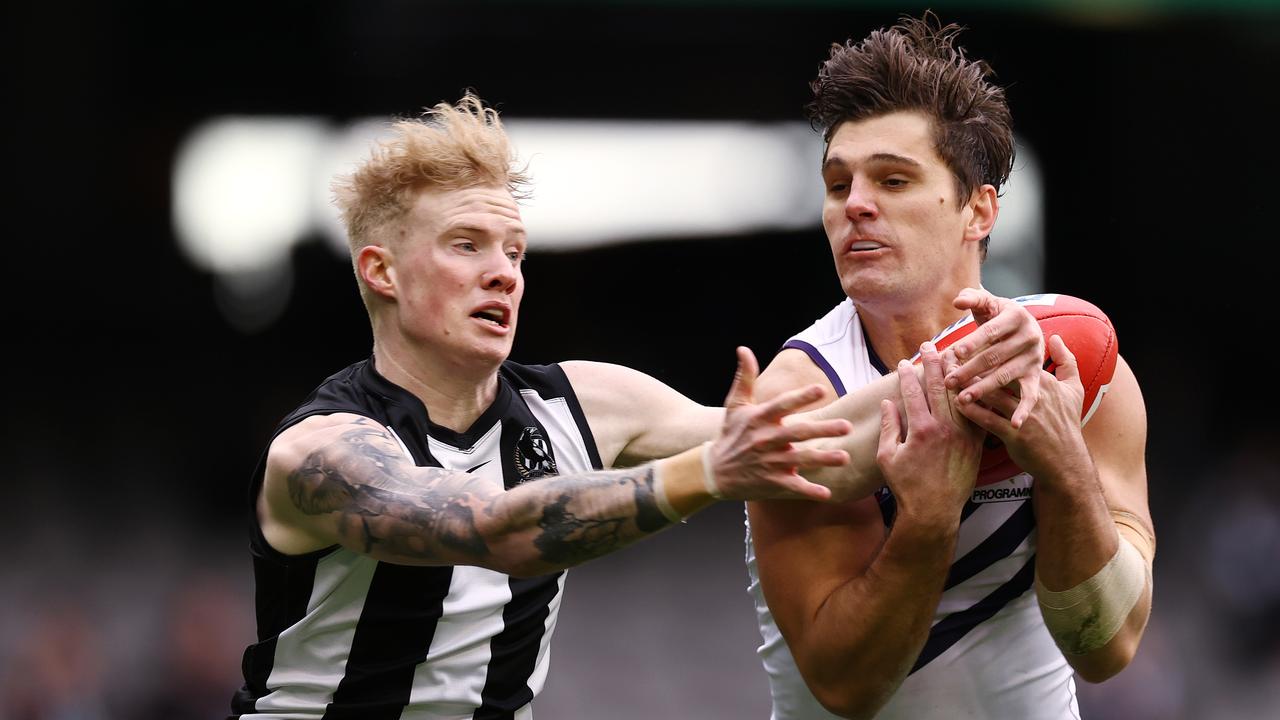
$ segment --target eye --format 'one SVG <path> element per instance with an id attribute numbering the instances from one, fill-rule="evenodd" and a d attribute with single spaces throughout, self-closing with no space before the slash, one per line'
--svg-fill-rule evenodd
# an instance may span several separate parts
<path id="1" fill-rule="evenodd" d="M 455 248 L 463 252 L 470 253 L 476 252 L 476 247 L 473 241 L 467 240 L 460 240 L 454 243 Z"/>
<path id="2" fill-rule="evenodd" d="M 905 178 L 897 177 L 888 177 L 882 181 L 882 184 L 891 188 L 901 188 L 906 186 L 908 182 Z"/>
<path id="3" fill-rule="evenodd" d="M 507 256 L 513 264 L 518 264 L 522 262 L 525 256 L 524 250 L 508 250 Z"/>
<path id="4" fill-rule="evenodd" d="M 843 193 L 848 189 L 848 183 L 841 181 L 835 181 L 828 184 L 827 189 L 828 193 L 833 194 Z"/>

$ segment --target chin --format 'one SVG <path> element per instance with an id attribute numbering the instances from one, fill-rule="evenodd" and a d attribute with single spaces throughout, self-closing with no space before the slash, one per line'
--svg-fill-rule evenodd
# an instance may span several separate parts
<path id="1" fill-rule="evenodd" d="M 512 349 L 510 345 L 506 345 L 502 347 L 490 347 L 476 348 L 473 354 L 474 362 L 493 365 L 495 368 L 500 365 L 508 359 Z"/>

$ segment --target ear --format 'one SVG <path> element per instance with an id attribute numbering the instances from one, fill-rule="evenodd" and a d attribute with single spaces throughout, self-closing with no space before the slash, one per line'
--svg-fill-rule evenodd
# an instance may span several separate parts
<path id="1" fill-rule="evenodd" d="M 999 202 L 995 188 L 989 184 L 984 184 L 975 191 L 969 202 L 970 217 L 965 230 L 964 239 L 968 241 L 979 241 L 990 235 L 996 221 L 999 210 Z"/>
<path id="2" fill-rule="evenodd" d="M 359 250 L 356 257 L 356 270 L 360 279 L 373 294 L 389 299 L 394 299 L 397 293 L 396 276 L 393 254 L 387 248 L 377 245 L 366 245 Z"/>

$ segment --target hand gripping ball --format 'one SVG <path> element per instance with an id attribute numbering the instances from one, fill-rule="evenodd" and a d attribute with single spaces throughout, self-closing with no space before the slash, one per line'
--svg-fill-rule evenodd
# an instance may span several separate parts
<path id="1" fill-rule="evenodd" d="M 1117 340 L 1115 331 L 1108 317 L 1096 306 L 1080 298 L 1062 294 L 1036 294 L 1013 299 L 1025 307 L 1039 323 L 1045 338 L 1045 369 L 1052 373 L 1055 367 L 1048 355 L 1048 338 L 1054 334 L 1060 335 L 1076 358 L 1085 394 L 1082 411 L 1082 425 L 1088 421 L 1099 405 L 1112 379 L 1117 361 Z M 984 485 L 1000 481 L 1022 472 L 1010 458 L 1002 443 L 993 436 L 988 436 L 976 485 Z M 940 333 L 933 341 L 940 351 L 974 331 L 978 327 L 971 316 L 967 316 Z"/>

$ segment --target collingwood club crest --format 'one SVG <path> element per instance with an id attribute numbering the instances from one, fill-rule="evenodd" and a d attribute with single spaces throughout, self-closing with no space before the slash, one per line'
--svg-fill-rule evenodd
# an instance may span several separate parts
<path id="1" fill-rule="evenodd" d="M 522 482 L 556 474 L 557 469 L 550 445 L 536 426 L 525 426 L 514 446 L 514 466 Z"/>

